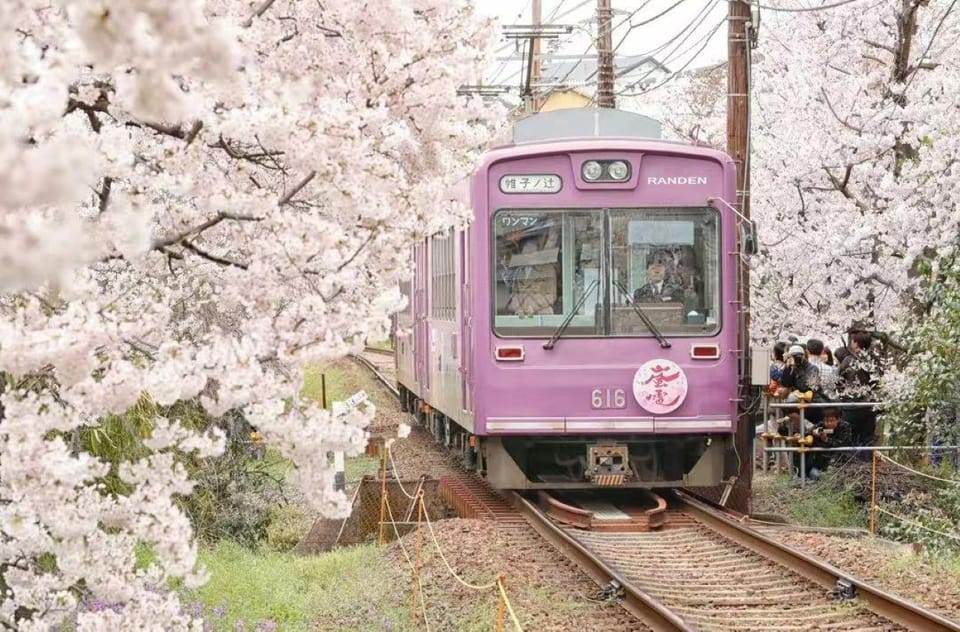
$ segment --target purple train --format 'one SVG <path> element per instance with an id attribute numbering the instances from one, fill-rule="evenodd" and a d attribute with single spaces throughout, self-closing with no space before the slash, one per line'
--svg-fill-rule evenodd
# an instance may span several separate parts
<path id="1" fill-rule="evenodd" d="M 493 487 L 507 489 L 568 489 L 599 486 L 712 486 L 736 474 L 737 385 L 740 364 L 737 274 L 741 244 L 752 244 L 752 233 L 731 205 L 736 195 L 735 164 L 727 154 L 706 148 L 660 140 L 657 121 L 615 110 L 563 110 L 533 116 L 515 125 L 513 144 L 487 151 L 473 177 L 451 195 L 469 202 L 476 217 L 467 229 L 433 237 L 414 248 L 415 278 L 403 292 L 412 298 L 406 311 L 398 315 L 397 374 L 403 409 L 414 413 L 438 440 L 462 451 L 468 464 L 484 474 Z"/>

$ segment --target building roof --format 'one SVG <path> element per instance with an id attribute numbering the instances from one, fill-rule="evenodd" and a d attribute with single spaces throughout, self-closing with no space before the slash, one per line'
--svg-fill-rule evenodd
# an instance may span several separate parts
<path id="1" fill-rule="evenodd" d="M 567 86 L 576 87 L 596 81 L 598 63 L 596 54 L 590 55 L 551 55 L 543 62 L 541 72 L 541 83 L 548 85 L 554 84 L 557 88 Z M 669 69 L 651 56 L 641 55 L 625 55 L 614 57 L 615 77 L 628 82 L 632 80 L 638 81 L 648 73 L 670 73 Z"/>

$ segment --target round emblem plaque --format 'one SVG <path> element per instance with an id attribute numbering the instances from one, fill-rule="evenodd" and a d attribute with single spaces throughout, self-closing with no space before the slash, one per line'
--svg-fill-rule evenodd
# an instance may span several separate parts
<path id="1" fill-rule="evenodd" d="M 688 392 L 688 385 L 685 373 L 676 363 L 665 359 L 655 359 L 647 362 L 638 369 L 633 379 L 633 391 L 635 399 L 641 407 L 653 414 L 664 414 L 672 412 L 681 406 Z"/>

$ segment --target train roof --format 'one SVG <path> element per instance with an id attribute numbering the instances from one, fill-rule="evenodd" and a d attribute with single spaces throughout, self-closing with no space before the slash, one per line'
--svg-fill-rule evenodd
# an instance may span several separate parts
<path id="1" fill-rule="evenodd" d="M 516 122 L 513 127 L 513 145 L 554 141 L 563 139 L 582 138 L 626 138 L 656 140 L 662 139 L 662 127 L 660 122 L 650 117 L 642 115 L 609 108 L 575 109 L 556 110 L 532 115 Z"/>
<path id="2" fill-rule="evenodd" d="M 601 138 L 609 149 L 636 150 L 638 141 L 651 149 L 695 157 L 711 159 L 724 164 L 734 162 L 728 154 L 705 145 L 662 139 L 661 134 L 661 124 L 654 118 L 614 109 L 565 109 L 535 114 L 519 121 L 513 127 L 513 143 L 495 146 L 484 153 L 480 167 L 505 159 L 561 151 L 584 151 Z"/>

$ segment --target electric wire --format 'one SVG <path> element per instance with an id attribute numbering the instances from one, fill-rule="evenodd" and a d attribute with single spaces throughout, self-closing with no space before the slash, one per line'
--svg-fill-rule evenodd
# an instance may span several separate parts
<path id="1" fill-rule="evenodd" d="M 681 68 L 671 74 L 660 82 L 651 87 L 633 92 L 618 92 L 617 96 L 637 96 L 644 95 L 657 89 L 674 79 L 689 67 L 706 48 L 714 34 L 725 24 L 727 18 L 724 18 L 704 37 L 693 44 L 703 43 L 700 47 Z M 684 52 L 690 51 L 689 48 Z"/>
<path id="2" fill-rule="evenodd" d="M 810 7 L 779 7 L 770 5 L 756 4 L 752 5 L 761 9 L 779 12 L 801 13 L 802 12 L 815 12 L 835 8 L 856 2 L 862 0 L 842 0 L 829 4 Z M 727 0 L 730 2 L 741 2 L 748 3 L 747 0 Z"/>
<path id="3" fill-rule="evenodd" d="M 591 48 L 595 47 L 598 42 L 598 37 L 593 35 L 590 42 L 584 52 L 579 56 L 580 58 L 571 68 L 567 73 L 556 85 L 563 86 L 576 69 L 577 69 L 589 52 Z M 647 6 L 651 0 L 645 0 L 642 5 L 632 12 L 623 20 L 615 26 L 611 27 L 611 33 L 614 32 L 633 17 L 638 12 Z"/>
<path id="4" fill-rule="evenodd" d="M 664 66 L 675 57 L 681 60 L 693 47 L 703 43 L 701 48 L 682 68 L 671 75 L 671 79 L 685 69 L 700 53 L 704 49 L 725 19 L 721 23 L 702 38 L 694 41 L 690 46 L 681 51 L 679 49 L 700 27 L 713 9 L 719 4 L 720 0 L 713 0 L 712 4 L 706 4 L 699 14 L 678 33 L 672 38 L 646 56 L 655 55 L 676 42 L 676 46 L 659 62 Z M 649 77 L 657 69 L 652 69 L 640 77 L 632 80 L 630 84 L 618 91 L 617 95 L 635 96 L 637 94 L 628 92 Z M 641 94 L 647 90 L 641 90 Z"/>

